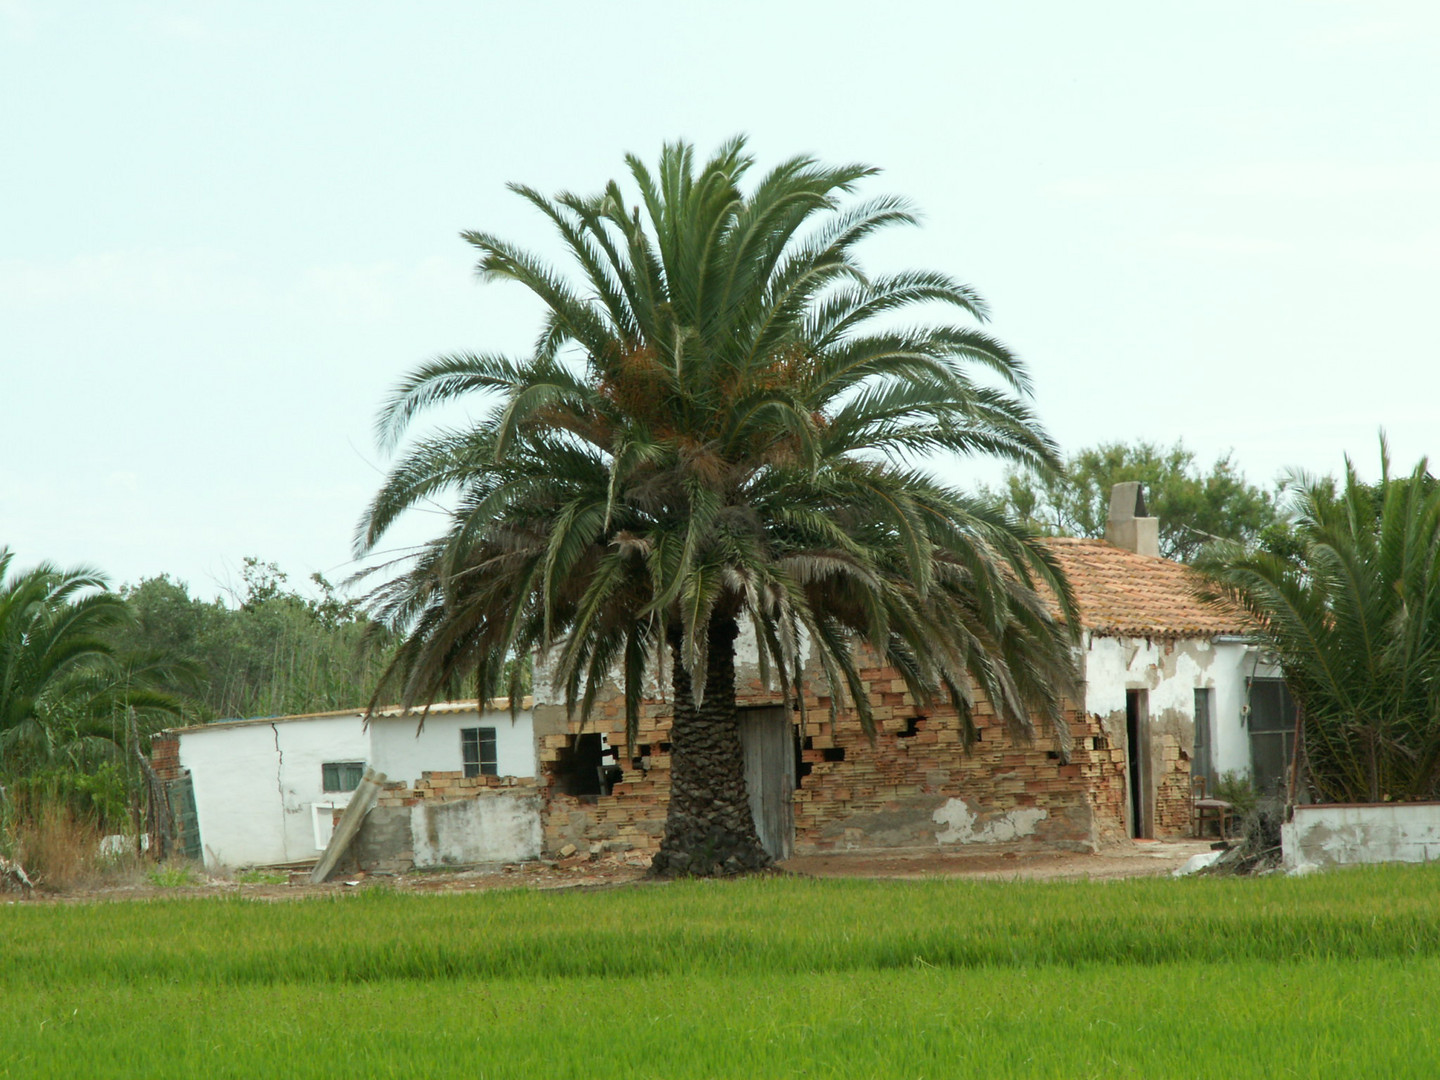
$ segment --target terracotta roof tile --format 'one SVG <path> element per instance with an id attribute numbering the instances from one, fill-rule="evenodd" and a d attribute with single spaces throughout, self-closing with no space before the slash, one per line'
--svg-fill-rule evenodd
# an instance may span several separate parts
<path id="1" fill-rule="evenodd" d="M 1245 632 L 1242 614 L 1229 605 L 1204 603 L 1196 594 L 1196 575 L 1187 566 L 1165 559 L 1138 554 L 1097 539 L 1049 538 L 1045 541 L 1064 569 L 1078 603 L 1083 628 L 1100 636 L 1161 637 L 1204 637 Z"/>

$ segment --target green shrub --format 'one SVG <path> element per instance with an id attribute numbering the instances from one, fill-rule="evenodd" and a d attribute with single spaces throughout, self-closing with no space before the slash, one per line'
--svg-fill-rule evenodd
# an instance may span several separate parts
<path id="1" fill-rule="evenodd" d="M 256 869 L 249 869 L 238 872 L 235 879 L 239 884 L 251 884 L 272 885 L 288 883 L 289 878 L 287 874 L 281 872 L 267 871 Z"/>
<path id="2" fill-rule="evenodd" d="M 147 874 L 147 878 L 152 885 L 161 888 L 178 888 L 198 884 L 198 878 L 193 867 L 189 865 L 172 863 L 156 867 Z"/>
<path id="3" fill-rule="evenodd" d="M 1260 795 L 1248 773 L 1231 770 L 1221 774 L 1208 794 L 1231 803 L 1237 817 L 1242 818 L 1250 814 L 1256 807 Z"/>

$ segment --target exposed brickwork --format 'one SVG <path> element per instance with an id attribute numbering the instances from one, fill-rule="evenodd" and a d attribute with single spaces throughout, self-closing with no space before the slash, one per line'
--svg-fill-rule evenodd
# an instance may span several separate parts
<path id="1" fill-rule="evenodd" d="M 824 682 L 810 679 L 809 720 L 800 757 L 802 776 L 794 797 L 796 853 L 924 847 L 964 842 L 1005 841 L 1085 849 L 1125 837 L 1125 756 L 1123 747 L 1110 747 L 1099 720 L 1072 709 L 1068 716 L 1075 747 L 1070 763 L 1062 764 L 1050 739 L 1022 745 L 1009 736 L 982 700 L 976 711 L 981 740 L 966 754 L 958 714 L 947 706 L 918 711 L 897 672 L 877 666 L 862 671 L 878 729 L 874 743 L 867 738 L 854 711 L 842 711 L 832 725 L 828 699 L 812 695 Z M 597 851 L 656 851 L 663 828 L 668 796 L 668 757 L 663 751 L 670 720 L 665 702 L 648 702 L 643 708 L 637 747 L 627 745 L 622 701 L 617 692 L 599 701 L 583 731 L 605 733 L 625 773 L 610 795 L 576 797 L 557 793 L 557 764 L 582 728 L 577 721 L 566 721 L 559 706 L 536 707 L 541 783 L 547 787 L 544 816 L 545 848 L 552 855 L 568 844 Z M 778 696 L 754 679 L 736 687 L 741 706 L 776 704 Z M 1016 819 L 1029 824 L 1015 836 L 1010 827 Z M 1161 820 L 1167 827 L 1174 814 L 1165 808 Z"/>
<path id="2" fill-rule="evenodd" d="M 387 782 L 377 799 L 377 807 L 409 807 L 421 801 L 444 802 L 480 797 L 492 789 L 535 788 L 538 782 L 534 777 L 490 776 L 465 777 L 462 771 L 427 771 L 421 773 L 421 778 L 412 785 L 402 781 Z"/>
<path id="3" fill-rule="evenodd" d="M 1192 828 L 1191 807 L 1191 773 L 1188 753 L 1180 745 L 1178 737 L 1166 733 L 1161 740 L 1162 772 L 1155 779 L 1156 798 L 1155 829 L 1157 837 L 1175 837 L 1189 834 Z"/>
<path id="4" fill-rule="evenodd" d="M 158 779 L 165 781 L 179 778 L 183 773 L 180 763 L 180 741 L 178 735 L 167 733 L 161 733 L 153 736 L 151 740 L 151 765 Z"/>

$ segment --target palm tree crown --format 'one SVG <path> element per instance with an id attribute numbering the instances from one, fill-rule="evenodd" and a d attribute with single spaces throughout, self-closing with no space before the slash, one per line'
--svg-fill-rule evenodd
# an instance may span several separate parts
<path id="1" fill-rule="evenodd" d="M 501 692 L 508 658 L 534 648 L 556 650 L 556 674 L 572 707 L 585 711 L 616 672 L 633 722 L 645 673 L 663 666 L 667 648 L 675 697 L 675 755 L 668 841 L 688 873 L 716 870 L 686 862 L 681 848 L 704 842 L 722 853 L 744 845 L 748 808 L 719 825 L 691 822 L 687 842 L 670 843 L 686 799 L 685 730 L 734 728 L 733 645 L 740 623 L 752 626 L 765 668 L 792 694 L 811 652 L 834 690 L 871 723 L 852 645 L 867 642 L 926 700 L 944 692 L 967 718 L 976 685 L 1015 728 L 1029 730 L 1032 714 L 1054 722 L 1072 670 L 1068 637 L 1035 590 L 1040 583 L 1067 608 L 1069 594 L 1051 557 L 996 510 L 939 482 L 916 465 L 921 455 L 985 453 L 1044 468 L 1055 455 L 1021 398 L 1029 391 L 1021 363 L 997 340 L 971 327 L 900 322 L 921 304 L 983 321 L 988 313 L 974 290 L 934 271 L 866 276 L 854 248 L 877 229 L 914 220 L 907 205 L 890 197 L 845 206 L 843 198 L 875 170 L 791 158 L 742 192 L 752 161 L 737 138 L 699 169 L 690 145 L 666 146 L 656 172 L 628 157 L 640 204 L 629 208 L 616 182 L 592 198 L 513 187 L 558 230 L 579 273 L 575 281 L 488 233 L 463 234 L 479 251 L 482 277 L 518 281 L 543 300 L 547 313 L 530 357 L 457 354 L 425 363 L 398 386 L 378 421 L 382 443 L 394 447 L 419 411 L 477 393 L 488 409 L 473 426 L 428 436 L 409 447 L 363 517 L 357 547 L 369 552 L 402 513 L 439 493 L 457 498 L 448 529 L 374 596 L 378 615 L 408 632 L 390 674 L 406 701 L 433 700 L 459 674 L 474 676 L 482 696 Z M 727 735 L 688 757 L 727 754 Z"/>

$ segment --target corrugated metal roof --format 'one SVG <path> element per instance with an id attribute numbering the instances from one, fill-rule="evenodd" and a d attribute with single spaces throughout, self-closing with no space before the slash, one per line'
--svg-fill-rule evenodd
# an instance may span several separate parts
<path id="1" fill-rule="evenodd" d="M 1056 556 L 1071 583 L 1084 629 L 1101 636 L 1158 637 L 1209 637 L 1247 632 L 1243 613 L 1229 604 L 1202 601 L 1197 593 L 1198 577 L 1188 566 L 1166 559 L 1141 555 L 1097 539 L 1049 538 L 1045 542 Z"/>
<path id="2" fill-rule="evenodd" d="M 167 729 L 171 735 L 256 725 L 344 717 L 364 718 L 366 710 L 362 708 L 280 716 L 221 720 L 204 724 Z M 497 698 L 482 710 L 476 699 L 436 703 L 424 708 L 405 710 L 398 706 L 387 706 L 375 710 L 371 720 L 400 718 L 417 721 L 422 715 L 450 714 L 469 711 L 486 712 L 504 712 L 509 710 L 509 698 Z M 533 707 L 533 697 L 527 696 L 521 702 L 521 711 L 527 711 Z"/>

